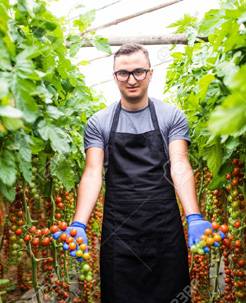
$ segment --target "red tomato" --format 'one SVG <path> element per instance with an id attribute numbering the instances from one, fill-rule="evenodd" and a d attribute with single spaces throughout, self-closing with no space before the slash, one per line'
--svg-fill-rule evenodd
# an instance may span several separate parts
<path id="1" fill-rule="evenodd" d="M 77 230 L 75 229 L 71 229 L 70 234 L 73 238 L 74 237 L 77 235 Z"/>
<path id="2" fill-rule="evenodd" d="M 44 237 L 46 238 L 43 238 L 41 242 L 42 246 L 48 246 L 50 243 L 50 238 L 48 237 Z"/>
<path id="3" fill-rule="evenodd" d="M 241 224 L 240 220 L 236 220 L 238 221 L 235 221 L 233 225 L 235 228 L 239 228 L 241 225 Z"/>
<path id="4" fill-rule="evenodd" d="M 229 230 L 228 226 L 226 224 L 222 224 L 224 225 L 221 225 L 219 229 L 220 229 L 220 231 L 224 232 L 222 233 L 227 233 Z"/>
<path id="5" fill-rule="evenodd" d="M 59 228 L 63 231 L 65 231 L 67 228 L 67 226 L 66 222 L 60 222 L 59 224 Z"/>
<path id="6" fill-rule="evenodd" d="M 62 241 L 66 241 L 67 237 L 67 234 L 66 233 L 62 233 L 59 239 Z"/>
<path id="7" fill-rule="evenodd" d="M 67 237 L 66 242 L 67 244 L 72 243 L 74 242 L 74 238 L 72 237 Z"/>
<path id="8" fill-rule="evenodd" d="M 240 240 L 236 240 L 235 243 L 235 247 L 240 248 L 241 246 L 241 241 Z"/>
<path id="9" fill-rule="evenodd" d="M 29 229 L 30 234 L 31 233 L 35 233 L 36 231 L 36 226 L 31 226 Z"/>
<path id="10" fill-rule="evenodd" d="M 20 235 L 21 235 L 23 231 L 21 230 L 23 229 L 19 228 L 17 230 L 16 228 L 15 234 L 19 236 Z"/>
<path id="11" fill-rule="evenodd" d="M 55 200 L 56 204 L 61 203 L 62 202 L 62 198 L 59 196 L 57 196 Z"/>
<path id="12" fill-rule="evenodd" d="M 24 241 L 25 241 L 27 242 L 31 240 L 31 236 L 28 234 L 24 237 Z"/>
<path id="13" fill-rule="evenodd" d="M 78 237 L 76 240 L 76 241 L 79 245 L 83 243 L 83 238 L 82 237 Z"/>
<path id="14" fill-rule="evenodd" d="M 56 212 L 55 217 L 57 220 L 61 219 L 62 216 L 61 213 L 57 213 Z"/>
<path id="15" fill-rule="evenodd" d="M 35 237 L 36 238 L 33 238 L 32 242 L 31 242 L 33 246 L 38 246 L 39 244 L 39 238 Z"/>
<path id="16" fill-rule="evenodd" d="M 216 222 L 212 222 L 212 225 L 213 229 L 217 230 L 218 228 L 219 230 L 220 225 Z"/>
<path id="17" fill-rule="evenodd" d="M 57 206 L 59 209 L 64 209 L 64 205 L 61 201 L 61 203 L 58 203 Z"/>
<path id="18" fill-rule="evenodd" d="M 50 231 L 52 234 L 58 232 L 59 230 L 59 229 L 57 225 L 53 225 L 50 227 Z"/>
<path id="19" fill-rule="evenodd" d="M 43 235 L 47 235 L 51 232 L 50 231 L 47 227 L 45 229 L 44 227 L 41 231 L 42 236 Z"/>
<path id="20" fill-rule="evenodd" d="M 208 228 L 207 228 L 204 233 L 206 235 L 212 235 L 213 231 L 212 233 L 212 229 Z"/>

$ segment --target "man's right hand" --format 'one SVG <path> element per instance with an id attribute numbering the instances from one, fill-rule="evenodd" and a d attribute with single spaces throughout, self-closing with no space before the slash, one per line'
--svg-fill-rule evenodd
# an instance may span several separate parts
<path id="1" fill-rule="evenodd" d="M 56 240 L 60 240 L 63 241 L 63 249 L 65 250 L 69 250 L 72 257 L 76 257 L 79 262 L 83 261 L 83 257 L 82 259 L 84 253 L 88 253 L 88 241 L 86 233 L 86 225 L 78 221 L 73 221 L 71 225 L 64 230 L 61 230 L 53 234 L 53 238 Z"/>

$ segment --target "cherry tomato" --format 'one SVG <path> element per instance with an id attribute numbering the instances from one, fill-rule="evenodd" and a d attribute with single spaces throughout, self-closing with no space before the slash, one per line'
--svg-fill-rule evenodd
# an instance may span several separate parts
<path id="1" fill-rule="evenodd" d="M 35 237 L 36 238 L 33 238 L 32 242 L 31 240 L 32 245 L 37 247 L 39 244 L 39 238 Z"/>
<path id="2" fill-rule="evenodd" d="M 46 237 L 41 240 L 41 245 L 44 246 L 48 246 L 50 243 L 50 238 L 48 237 Z"/>
<path id="3" fill-rule="evenodd" d="M 207 228 L 204 233 L 204 234 L 208 236 L 208 235 L 212 235 L 213 231 L 212 233 L 212 229 L 208 228 Z"/>
<path id="4" fill-rule="evenodd" d="M 87 247 L 85 243 L 84 243 L 79 246 L 82 251 L 86 250 L 86 246 Z"/>
<path id="5" fill-rule="evenodd" d="M 220 235 L 218 234 L 214 234 L 214 238 L 213 236 L 215 242 L 220 242 L 222 239 Z"/>
<path id="6" fill-rule="evenodd" d="M 61 203 L 58 203 L 57 206 L 59 209 L 64 209 L 64 205 L 61 201 Z"/>
<path id="7" fill-rule="evenodd" d="M 25 243 L 26 242 L 29 242 L 31 239 L 31 237 L 28 233 L 24 238 Z"/>
<path id="8" fill-rule="evenodd" d="M 216 222 L 212 222 L 212 225 L 213 229 L 217 230 L 218 228 L 219 230 L 220 225 Z"/>
<path id="9" fill-rule="evenodd" d="M 241 241 L 240 240 L 236 240 L 235 243 L 235 247 L 240 248 L 241 246 Z"/>
<path id="10" fill-rule="evenodd" d="M 78 237 L 76 240 L 76 241 L 79 245 L 83 243 L 83 238 L 82 237 Z"/>
<path id="11" fill-rule="evenodd" d="M 68 243 L 73 243 L 74 242 L 74 238 L 72 237 L 68 237 L 67 236 L 66 243 L 70 244 Z"/>
<path id="12" fill-rule="evenodd" d="M 55 200 L 56 202 L 56 204 L 58 204 L 62 202 L 62 198 L 59 196 L 57 196 Z"/>
<path id="13" fill-rule="evenodd" d="M 71 229 L 70 234 L 73 238 L 74 237 L 77 235 L 77 230 L 75 229 Z"/>
<path id="14" fill-rule="evenodd" d="M 59 239 L 62 241 L 66 241 L 67 239 L 67 234 L 65 233 L 63 233 L 61 234 Z"/>
<path id="15" fill-rule="evenodd" d="M 47 227 L 45 229 L 44 227 L 41 231 L 42 236 L 43 235 L 47 235 L 51 232 L 50 231 Z"/>
<path id="16" fill-rule="evenodd" d="M 229 230 L 228 226 L 226 224 L 222 224 L 224 225 L 221 225 L 219 229 L 224 233 L 227 233 Z"/>
<path id="17" fill-rule="evenodd" d="M 63 231 L 65 231 L 67 228 L 67 226 L 66 222 L 60 222 L 59 224 L 59 228 Z"/>
<path id="18" fill-rule="evenodd" d="M 82 249 L 81 251 L 80 249 L 76 251 L 76 256 L 78 257 L 82 257 L 83 255 Z"/>
<path id="19" fill-rule="evenodd" d="M 36 231 L 36 226 L 31 226 L 29 229 L 30 234 L 31 233 L 35 233 Z"/>
<path id="20" fill-rule="evenodd" d="M 89 252 L 85 253 L 84 252 L 83 257 L 86 261 L 87 260 L 91 257 L 90 256 Z"/>
<path id="21" fill-rule="evenodd" d="M 233 225 L 235 228 L 239 228 L 241 225 L 241 224 L 240 220 L 236 220 L 238 221 L 235 221 Z"/>
<path id="22" fill-rule="evenodd" d="M 20 235 L 21 235 L 23 231 L 21 230 L 23 229 L 19 228 L 17 230 L 16 228 L 15 234 L 19 236 Z"/>
<path id="23" fill-rule="evenodd" d="M 57 220 L 61 219 L 62 215 L 61 213 L 57 213 L 56 212 L 55 217 Z"/>
<path id="24" fill-rule="evenodd" d="M 69 242 L 69 250 L 75 250 L 76 248 L 76 243 L 75 242 L 71 242 L 70 244 Z"/>
<path id="25" fill-rule="evenodd" d="M 50 231 L 52 234 L 58 232 L 59 230 L 59 229 L 57 225 L 53 225 L 50 227 Z"/>

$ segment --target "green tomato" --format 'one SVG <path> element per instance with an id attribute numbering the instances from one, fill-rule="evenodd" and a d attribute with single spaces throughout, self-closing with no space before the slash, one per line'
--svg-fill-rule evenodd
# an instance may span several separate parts
<path id="1" fill-rule="evenodd" d="M 192 245 L 190 249 L 192 253 L 196 253 L 197 251 L 197 246 L 196 245 Z"/>
<path id="2" fill-rule="evenodd" d="M 87 279 L 85 280 L 89 282 L 92 281 L 92 279 L 93 279 L 91 275 L 88 274 L 85 279 Z"/>
<path id="3" fill-rule="evenodd" d="M 232 202 L 232 207 L 235 211 L 236 208 L 237 210 L 238 208 L 240 204 L 241 203 L 237 200 Z"/>
<path id="4" fill-rule="evenodd" d="M 239 211 L 236 211 L 232 213 L 231 216 L 232 219 L 237 219 L 239 217 L 240 213 Z"/>
<path id="5" fill-rule="evenodd" d="M 85 280 L 85 275 L 83 274 L 82 273 L 79 277 L 79 278 L 81 281 Z"/>
<path id="6" fill-rule="evenodd" d="M 197 252 L 199 252 L 197 253 L 203 255 L 204 254 L 204 250 L 202 248 L 198 248 Z"/>
<path id="7" fill-rule="evenodd" d="M 83 266 L 83 272 L 88 272 L 90 270 L 90 266 L 89 265 L 85 263 Z"/>

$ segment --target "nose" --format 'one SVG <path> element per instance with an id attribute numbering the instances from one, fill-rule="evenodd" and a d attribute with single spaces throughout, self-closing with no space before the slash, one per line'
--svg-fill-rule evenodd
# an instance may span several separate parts
<path id="1" fill-rule="evenodd" d="M 130 83 L 131 85 L 136 83 L 136 81 L 133 75 L 134 74 L 130 74 L 128 81 L 129 85 Z"/>

